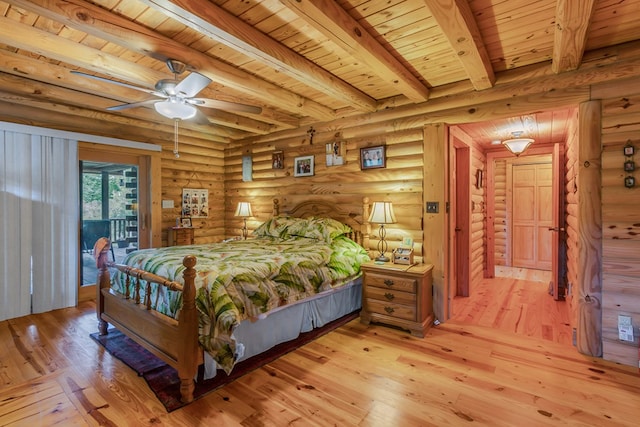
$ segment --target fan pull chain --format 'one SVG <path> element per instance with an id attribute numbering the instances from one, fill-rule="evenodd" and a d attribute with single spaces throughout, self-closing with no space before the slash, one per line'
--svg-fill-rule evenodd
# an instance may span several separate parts
<path id="1" fill-rule="evenodd" d="M 175 119 L 174 126 L 174 148 L 173 152 L 176 159 L 180 157 L 178 150 L 178 125 L 179 119 Z"/>

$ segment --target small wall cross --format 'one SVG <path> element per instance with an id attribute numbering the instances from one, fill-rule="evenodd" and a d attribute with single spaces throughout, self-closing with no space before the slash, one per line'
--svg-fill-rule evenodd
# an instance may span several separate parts
<path id="1" fill-rule="evenodd" d="M 313 138 L 316 131 L 313 127 L 310 127 L 307 133 L 309 136 L 310 145 L 314 144 L 313 143 Z"/>

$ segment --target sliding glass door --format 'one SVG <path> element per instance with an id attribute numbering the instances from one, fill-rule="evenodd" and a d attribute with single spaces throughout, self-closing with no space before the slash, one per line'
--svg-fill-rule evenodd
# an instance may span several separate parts
<path id="1" fill-rule="evenodd" d="M 79 274 L 80 278 L 79 300 L 94 298 L 97 273 L 93 251 L 93 246 L 99 237 L 108 237 L 112 243 L 109 259 L 120 263 L 128 253 L 141 247 L 148 247 L 150 243 L 150 235 L 146 225 L 149 214 L 149 200 L 148 155 L 132 155 L 114 152 L 107 147 L 96 146 L 86 147 L 81 145 L 79 152 L 80 232 Z"/>
<path id="2" fill-rule="evenodd" d="M 95 242 L 101 237 L 108 237 L 112 242 L 111 259 L 117 262 L 121 262 L 125 255 L 138 247 L 138 165 L 85 161 L 80 161 L 80 192 L 81 208 L 80 212 L 81 222 L 80 236 L 82 267 L 81 272 L 82 286 L 95 284 L 97 272 L 92 252 Z"/>

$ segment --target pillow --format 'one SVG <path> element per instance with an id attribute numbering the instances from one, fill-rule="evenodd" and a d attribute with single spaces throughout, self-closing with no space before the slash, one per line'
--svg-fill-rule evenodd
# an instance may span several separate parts
<path id="1" fill-rule="evenodd" d="M 286 234 L 290 236 L 297 236 L 325 241 L 325 242 L 330 243 L 338 236 L 351 232 L 351 228 L 340 222 L 330 218 L 309 217 L 292 221 L 286 230 Z"/>
<path id="2" fill-rule="evenodd" d="M 256 228 L 253 232 L 253 234 L 259 237 L 286 237 L 286 230 L 289 225 L 289 217 L 273 217 L 268 220 Z"/>

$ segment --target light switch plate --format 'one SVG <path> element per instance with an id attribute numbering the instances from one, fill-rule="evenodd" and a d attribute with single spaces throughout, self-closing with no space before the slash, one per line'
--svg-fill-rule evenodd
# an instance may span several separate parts
<path id="1" fill-rule="evenodd" d="M 618 326 L 619 338 L 621 341 L 634 342 L 634 337 L 631 316 L 623 315 L 618 315 Z"/>
<path id="2" fill-rule="evenodd" d="M 439 203 L 437 202 L 426 202 L 426 212 L 429 213 L 438 213 L 439 211 Z"/>

